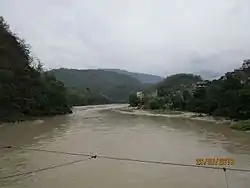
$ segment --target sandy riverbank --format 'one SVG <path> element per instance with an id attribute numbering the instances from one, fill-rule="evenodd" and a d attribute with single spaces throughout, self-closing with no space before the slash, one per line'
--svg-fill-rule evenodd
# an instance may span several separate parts
<path id="1" fill-rule="evenodd" d="M 159 117 L 178 118 L 187 119 L 202 121 L 206 121 L 218 123 L 232 123 L 232 121 L 221 118 L 217 118 L 204 114 L 200 114 L 192 112 L 171 111 L 155 111 L 138 109 L 130 107 L 123 107 L 125 108 L 115 109 L 111 110 L 118 113 L 135 115 L 154 116 Z"/>

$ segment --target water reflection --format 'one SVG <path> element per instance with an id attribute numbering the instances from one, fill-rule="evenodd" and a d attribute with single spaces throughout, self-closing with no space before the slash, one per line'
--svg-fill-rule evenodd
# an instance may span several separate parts
<path id="1" fill-rule="evenodd" d="M 33 145 L 40 141 L 45 140 L 49 138 L 53 140 L 54 137 L 59 137 L 61 136 L 57 134 L 63 134 L 64 130 L 69 128 L 68 125 L 70 121 L 71 116 L 69 115 L 65 115 L 67 116 L 58 116 L 50 118 L 45 118 L 41 120 L 29 121 L 21 123 L 12 124 L 6 125 L 0 127 L 0 143 L 3 144 L 11 145 L 26 146 Z"/>

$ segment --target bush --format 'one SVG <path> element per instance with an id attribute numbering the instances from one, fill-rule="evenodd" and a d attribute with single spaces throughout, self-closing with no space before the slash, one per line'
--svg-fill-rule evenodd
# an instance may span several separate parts
<path id="1" fill-rule="evenodd" d="M 131 94 L 129 97 L 129 105 L 132 107 L 137 107 L 139 105 L 140 101 L 136 94 Z"/>
<path id="2" fill-rule="evenodd" d="M 163 109 L 165 105 L 164 100 L 164 98 L 158 97 L 156 98 L 154 98 L 149 101 L 149 108 L 153 110 L 159 109 Z"/>
<path id="3" fill-rule="evenodd" d="M 246 120 L 242 121 L 239 121 L 232 125 L 231 128 L 236 130 L 249 131 L 250 131 L 250 120 Z"/>
<path id="4" fill-rule="evenodd" d="M 59 81 L 52 75 L 51 76 L 45 73 L 39 60 L 37 66 L 30 52 L 30 46 L 25 43 L 25 41 L 19 38 L 11 32 L 8 25 L 0 15 L 0 60 L 1 58 L 0 68 L 0 121 L 9 121 L 22 120 L 28 117 L 37 116 L 43 116 L 60 114 L 71 113 L 71 107 L 68 103 L 67 98 L 67 92 L 64 84 Z"/>
<path id="5" fill-rule="evenodd" d="M 230 112 L 228 108 L 217 108 L 212 114 L 215 116 L 221 116 L 225 117 L 229 116 Z"/>

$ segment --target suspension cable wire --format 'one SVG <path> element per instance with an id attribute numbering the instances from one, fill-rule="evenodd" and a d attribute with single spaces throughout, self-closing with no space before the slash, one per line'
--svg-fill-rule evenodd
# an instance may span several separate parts
<path id="1" fill-rule="evenodd" d="M 249 172 L 250 174 L 250 169 L 231 168 L 222 167 L 210 166 L 205 166 L 190 164 L 177 163 L 160 161 L 149 160 L 145 160 L 128 158 L 117 157 L 102 155 L 97 155 L 82 153 L 76 153 L 59 151 L 51 150 L 39 149 L 33 148 L 35 149 L 30 148 L 26 148 L 17 146 L 9 145 L 1 145 L 0 143 L 0 147 L 7 149 L 16 148 L 29 151 L 45 152 L 49 153 L 62 154 L 76 156 L 82 156 L 89 157 L 93 159 L 97 158 L 104 159 L 114 160 L 123 161 L 135 162 L 142 163 L 156 164 L 167 165 L 178 166 L 182 167 L 201 168 L 209 169 L 222 170 L 226 169 L 226 170 L 230 171 L 245 172 Z"/>
<path id="2" fill-rule="evenodd" d="M 88 117 L 81 118 L 84 119 L 103 119 L 97 116 L 90 116 Z"/>
<path id="3" fill-rule="evenodd" d="M 58 168 L 61 167 L 70 165 L 78 163 L 92 159 L 93 158 L 85 158 L 83 159 L 77 160 L 65 163 L 63 163 L 56 165 L 51 165 L 47 167 L 43 168 L 41 168 L 34 170 L 26 172 L 20 173 L 18 173 L 2 177 L 0 177 L 0 180 L 3 180 L 16 177 L 23 176 L 31 174 L 40 172 L 45 171 L 52 169 Z"/>
<path id="4" fill-rule="evenodd" d="M 226 188 L 229 188 L 227 176 L 227 171 L 226 170 L 228 169 L 224 168 L 223 169 L 225 176 Z"/>

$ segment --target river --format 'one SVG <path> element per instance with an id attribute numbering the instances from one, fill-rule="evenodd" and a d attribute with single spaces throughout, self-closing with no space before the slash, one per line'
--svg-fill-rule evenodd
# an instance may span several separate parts
<path id="1" fill-rule="evenodd" d="M 203 157 L 220 156 L 235 158 L 234 168 L 250 168 L 250 134 L 229 129 L 228 126 L 205 122 L 169 118 L 163 117 L 152 117 L 121 114 L 109 110 L 109 108 L 116 108 L 120 105 L 102 105 L 100 106 L 88 106 L 75 108 L 73 114 L 14 124 L 5 124 L 0 127 L 0 144 L 10 144 L 26 148 L 33 148 L 80 153 L 87 153 L 147 160 L 165 161 L 178 163 L 195 164 L 195 159 Z M 224 171 L 220 170 L 163 165 L 101 159 L 86 160 L 79 163 L 17 177 L 1 179 L 5 176 L 35 170 L 49 166 L 81 159 L 84 156 L 75 156 L 20 149 L 16 148 L 8 149 L 0 148 L 0 187 L 5 188 L 53 188 L 57 187 L 64 188 L 109 188 L 113 187 L 126 188 L 183 188 L 221 188 L 226 187 Z M 228 171 L 227 176 L 229 188 L 250 188 L 250 173 Z"/>

